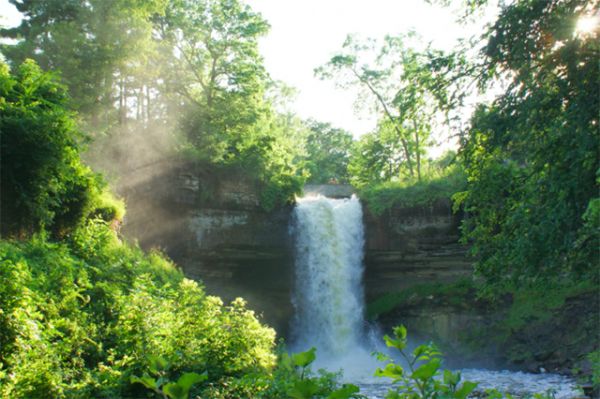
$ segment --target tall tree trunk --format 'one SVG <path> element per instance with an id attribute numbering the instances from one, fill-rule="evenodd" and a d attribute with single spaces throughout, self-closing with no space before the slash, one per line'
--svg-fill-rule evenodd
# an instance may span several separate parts
<path id="1" fill-rule="evenodd" d="M 150 86 L 148 85 L 146 85 L 146 122 L 149 123 L 150 121 Z"/>
<path id="2" fill-rule="evenodd" d="M 121 77 L 119 81 L 119 125 L 123 125 L 125 121 L 125 113 L 126 115 L 125 105 L 126 101 L 125 100 L 126 97 L 125 92 L 125 83 L 123 77 Z"/>
<path id="3" fill-rule="evenodd" d="M 369 81 L 361 76 L 353 69 L 353 73 L 361 82 L 365 83 L 370 91 L 375 95 L 379 102 L 382 106 L 387 117 L 393 125 L 395 130 L 399 137 L 404 151 L 407 162 L 409 168 L 410 176 L 414 178 L 414 170 L 412 162 L 412 158 L 409 150 L 408 143 L 404 137 L 402 132 L 398 126 L 397 121 L 391 113 L 384 99 L 380 93 L 375 89 Z"/>
<path id="4" fill-rule="evenodd" d="M 413 120 L 413 123 L 415 131 L 415 141 L 416 147 L 415 151 L 416 155 L 417 178 L 420 183 L 421 180 L 421 165 L 420 150 L 420 146 L 419 135 L 418 126 L 416 120 Z"/>
<path id="5" fill-rule="evenodd" d="M 143 116 L 143 85 L 136 90 L 137 94 L 136 119 L 138 122 L 142 120 Z"/>

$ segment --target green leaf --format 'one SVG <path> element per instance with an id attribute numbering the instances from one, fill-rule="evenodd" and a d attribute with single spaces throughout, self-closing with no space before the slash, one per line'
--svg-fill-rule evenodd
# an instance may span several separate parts
<path id="1" fill-rule="evenodd" d="M 168 362 L 163 358 L 159 356 L 154 356 L 150 355 L 152 356 L 148 356 L 149 363 L 149 370 L 154 374 L 159 374 L 164 371 L 168 370 L 169 366 Z"/>
<path id="2" fill-rule="evenodd" d="M 466 399 L 469 394 L 476 388 L 478 384 L 474 382 L 469 381 L 465 381 L 462 385 L 454 394 L 454 398 L 457 399 Z"/>
<path id="3" fill-rule="evenodd" d="M 374 375 L 377 377 L 384 377 L 391 378 L 397 380 L 401 378 L 404 374 L 404 369 L 398 365 L 393 363 L 389 363 L 383 369 L 379 368 L 376 371 Z"/>
<path id="4" fill-rule="evenodd" d="M 378 351 L 376 351 L 371 353 L 372 356 L 375 356 L 376 359 L 381 362 L 392 361 L 391 357 L 388 355 Z"/>
<path id="5" fill-rule="evenodd" d="M 145 373 L 144 376 L 140 377 L 135 376 L 131 376 L 130 381 L 132 384 L 139 383 L 143 385 L 147 388 L 149 389 L 156 390 L 158 387 L 157 381 L 153 378 L 149 376 Z"/>
<path id="6" fill-rule="evenodd" d="M 486 389 L 485 392 L 486 398 L 491 399 L 502 399 L 503 397 L 502 393 L 501 393 L 496 389 Z"/>
<path id="7" fill-rule="evenodd" d="M 288 390 L 288 395 L 295 399 L 311 399 L 313 395 L 314 395 L 318 392 L 319 388 L 318 384 L 310 379 L 302 380 L 296 381 L 293 388 L 289 392 Z"/>
<path id="8" fill-rule="evenodd" d="M 452 371 L 448 370 L 444 370 L 443 374 L 443 378 L 444 384 L 454 387 L 457 385 L 460 380 L 460 372 L 454 373 Z"/>
<path id="9" fill-rule="evenodd" d="M 393 330 L 394 334 L 398 339 L 402 340 L 406 340 L 407 334 L 407 330 L 404 325 L 399 325 L 401 326 L 394 327 Z"/>
<path id="10" fill-rule="evenodd" d="M 343 387 L 337 390 L 332 392 L 327 398 L 330 399 L 346 399 L 351 398 L 353 394 L 357 393 L 361 390 L 358 387 L 352 384 L 344 384 Z"/>
<path id="11" fill-rule="evenodd" d="M 316 358 L 316 349 L 317 348 L 313 347 L 307 351 L 298 353 L 292 355 L 292 361 L 295 366 L 301 367 L 305 367 L 311 364 Z"/>
<path id="12" fill-rule="evenodd" d="M 388 336 L 389 335 L 384 335 L 384 340 L 387 346 L 397 348 L 397 349 L 402 350 L 406 347 L 406 341 L 401 339 L 394 339 Z"/>
<path id="13" fill-rule="evenodd" d="M 178 379 L 177 384 L 183 388 L 189 391 L 192 385 L 205 381 L 208 377 L 207 373 L 200 374 L 193 372 L 188 372 L 190 373 L 185 373 Z"/>
<path id="14" fill-rule="evenodd" d="M 285 370 L 292 371 L 294 366 L 291 356 L 287 353 L 284 352 L 281 356 L 278 367 L 280 367 Z"/>
<path id="15" fill-rule="evenodd" d="M 432 378 L 437 372 L 441 364 L 441 359 L 433 359 L 429 362 L 424 364 L 419 367 L 412 373 L 411 378 L 416 379 L 423 381 L 426 381 Z"/>
<path id="16" fill-rule="evenodd" d="M 413 356 L 419 360 L 428 360 L 429 358 L 430 347 L 427 345 L 420 345 L 414 349 L 413 352 Z"/>
<path id="17" fill-rule="evenodd" d="M 189 389 L 185 389 L 176 383 L 171 382 L 167 384 L 163 387 L 163 391 L 169 398 L 174 399 L 188 399 Z"/>

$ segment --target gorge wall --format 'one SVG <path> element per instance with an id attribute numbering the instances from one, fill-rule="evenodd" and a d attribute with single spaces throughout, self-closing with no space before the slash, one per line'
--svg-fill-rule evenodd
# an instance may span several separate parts
<path id="1" fill-rule="evenodd" d="M 221 296 L 227 301 L 240 296 L 283 336 L 287 334 L 289 320 L 293 311 L 291 296 L 293 273 L 293 245 L 289 231 L 292 206 L 266 213 L 260 206 L 257 186 L 233 176 L 211 176 L 199 166 L 183 162 L 165 162 L 143 166 L 128 180 L 128 186 L 120 190 L 128 205 L 128 211 L 122 231 L 127 238 L 138 240 L 143 248 L 159 248 L 170 256 L 183 270 L 187 277 L 203 281 L 209 293 Z M 458 242 L 458 227 L 461 217 L 452 213 L 450 201 L 440 201 L 430 206 L 394 209 L 381 216 L 374 216 L 365 207 L 364 214 L 366 232 L 365 281 L 367 302 L 386 292 L 396 291 L 418 284 L 435 281 L 448 282 L 470 274 L 471 266 L 465 255 L 465 249 Z M 312 186 L 309 190 L 339 193 L 341 197 L 351 194 L 347 187 L 332 187 Z"/>
<path id="2" fill-rule="evenodd" d="M 453 213 L 450 200 L 443 199 L 429 205 L 410 207 L 395 207 L 376 217 L 365 208 L 366 247 L 365 260 L 366 269 L 365 280 L 367 300 L 388 292 L 398 291 L 418 284 L 438 282 L 448 283 L 470 275 L 472 271 L 472 264 L 466 255 L 466 247 L 459 243 L 459 226 L 462 215 Z"/>
<path id="3" fill-rule="evenodd" d="M 137 240 L 144 249 L 158 248 L 170 256 L 189 278 L 203 281 L 209 294 L 219 295 L 227 302 L 239 296 L 244 297 L 256 312 L 283 337 L 288 337 L 289 322 L 293 312 L 292 298 L 294 249 L 289 229 L 293 207 L 289 206 L 272 212 L 265 212 L 259 205 L 259 188 L 241 177 L 230 174 L 217 176 L 199 166 L 183 162 L 167 161 L 138 166 L 127 179 L 127 184 L 118 190 L 128 203 L 128 212 L 121 232 L 128 240 Z M 404 299 L 376 319 L 385 331 L 400 323 L 406 325 L 412 337 L 420 341 L 435 340 L 450 357 L 455 352 L 462 360 L 470 350 L 480 359 L 484 349 L 488 359 L 499 359 L 498 365 L 515 364 L 519 369 L 565 371 L 590 350 L 585 341 L 598 322 L 592 306 L 579 306 L 595 302 L 586 297 L 569 299 L 567 312 L 557 308 L 554 316 L 510 337 L 511 341 L 500 350 L 488 337 L 494 330 L 494 324 L 504 317 L 478 300 L 473 292 L 425 294 L 421 291 Z M 377 217 L 363 207 L 366 243 L 364 283 L 367 303 L 388 294 L 412 292 L 424 284 L 455 282 L 471 276 L 472 264 L 459 240 L 459 227 L 462 215 L 452 213 L 450 200 L 441 200 L 426 206 L 394 208 Z M 582 328 L 571 346 L 561 344 L 574 335 L 568 328 L 554 328 L 552 323 L 564 322 L 564 326 L 589 324 L 589 328 Z M 319 187 L 309 190 L 343 196 L 349 195 L 347 187 Z M 524 359 L 507 354 L 507 345 Z M 471 343 L 483 344 L 485 348 L 466 348 Z M 536 348 L 540 342 L 556 343 Z M 519 348 L 537 349 L 525 352 Z"/>
<path id="4" fill-rule="evenodd" d="M 136 182 L 131 180 L 119 192 L 124 196 L 128 206 L 122 232 L 127 239 L 137 240 L 143 249 L 158 248 L 171 257 L 182 269 L 186 277 L 204 282 L 207 293 L 220 296 L 227 302 L 237 297 L 243 297 L 258 314 L 262 314 L 264 320 L 282 334 L 287 333 L 287 321 L 292 311 L 290 299 L 292 263 L 293 256 L 288 231 L 289 217 L 292 207 L 266 213 L 259 205 L 258 187 L 232 174 L 225 178 L 207 172 L 200 165 L 183 162 L 169 162 L 151 164 L 139 169 L 133 176 L 144 176 Z"/>

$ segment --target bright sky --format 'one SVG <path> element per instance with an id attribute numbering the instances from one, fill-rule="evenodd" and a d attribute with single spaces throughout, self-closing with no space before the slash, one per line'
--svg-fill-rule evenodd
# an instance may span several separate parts
<path id="1" fill-rule="evenodd" d="M 329 122 L 335 126 L 344 128 L 357 136 L 374 129 L 376 120 L 373 115 L 361 112 L 357 116 L 354 107 L 356 93 L 347 90 L 336 89 L 332 81 L 322 81 L 314 77 L 313 70 L 327 62 L 341 47 L 347 35 L 351 33 L 366 37 L 382 38 L 387 34 L 394 35 L 414 29 L 427 41 L 432 41 L 434 46 L 440 48 L 451 48 L 458 37 L 469 35 L 468 29 L 455 23 L 456 18 L 450 10 L 437 6 L 432 6 L 420 0 L 246 0 L 253 9 L 262 13 L 272 26 L 269 35 L 261 40 L 260 44 L 267 68 L 272 77 L 298 89 L 299 93 L 293 109 L 299 116 Z"/>
<path id="2" fill-rule="evenodd" d="M 357 115 L 354 108 L 356 93 L 346 90 L 335 88 L 333 82 L 320 80 L 314 77 L 313 69 L 327 62 L 341 47 L 347 34 L 352 33 L 365 37 L 382 38 L 387 34 L 394 35 L 414 29 L 427 41 L 432 41 L 434 47 L 450 49 L 459 37 L 466 37 L 475 32 L 474 26 L 461 26 L 455 23 L 456 15 L 450 9 L 428 4 L 423 0 L 246 0 L 253 10 L 261 12 L 271 25 L 271 30 L 267 37 L 261 39 L 260 45 L 267 69 L 274 78 L 298 89 L 297 99 L 289 108 L 303 118 L 313 118 L 345 129 L 358 136 L 373 129 L 376 121 L 373 115 L 362 112 Z M 0 24 L 18 24 L 19 14 L 7 0 L 0 0 Z"/>

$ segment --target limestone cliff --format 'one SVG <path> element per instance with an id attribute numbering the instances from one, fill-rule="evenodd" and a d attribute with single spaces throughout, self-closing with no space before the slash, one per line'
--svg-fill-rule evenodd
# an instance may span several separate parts
<path id="1" fill-rule="evenodd" d="M 208 293 L 221 296 L 227 301 L 239 296 L 247 299 L 250 307 L 263 314 L 265 321 L 284 334 L 292 311 L 289 292 L 291 288 L 292 253 L 288 231 L 290 208 L 284 208 L 268 213 L 259 208 L 258 188 L 234 175 L 216 176 L 205 172 L 200 166 L 184 162 L 166 162 L 159 165 L 153 164 L 139 170 L 140 182 L 130 182 L 122 192 L 128 204 L 128 212 L 122 232 L 129 239 L 136 239 L 143 248 L 158 247 L 168 254 L 183 270 L 187 277 L 204 282 Z"/>
<path id="2" fill-rule="evenodd" d="M 293 275 L 293 247 L 289 233 L 292 206 L 267 213 L 259 207 L 259 188 L 232 175 L 224 176 L 209 175 L 199 166 L 183 162 L 165 162 L 140 168 L 123 192 L 128 204 L 128 213 L 123 230 L 125 236 L 139 241 L 143 248 L 159 247 L 180 265 L 187 276 L 204 282 L 208 292 L 221 296 L 226 300 L 241 296 L 284 336 L 287 332 L 288 322 L 294 310 L 290 301 Z M 458 242 L 459 216 L 452 214 L 449 202 L 441 201 L 431 206 L 402 209 L 394 209 L 379 218 L 364 210 L 366 233 L 366 270 L 365 277 L 367 300 L 384 292 L 395 291 L 426 281 L 452 281 L 470 273 L 470 264 L 465 255 L 465 250 Z M 341 197 L 351 195 L 352 190 L 347 186 L 319 187 L 311 189 L 337 193 Z"/>
<path id="3" fill-rule="evenodd" d="M 365 209 L 366 247 L 366 269 L 365 282 L 368 299 L 386 292 L 395 291 L 426 282 L 450 282 L 472 274 L 472 262 L 466 257 L 466 247 L 459 243 L 459 226 L 462 215 L 452 213 L 450 200 L 441 200 L 430 205 L 407 208 L 392 208 L 380 216 L 375 216 Z"/>
<path id="4" fill-rule="evenodd" d="M 121 190 L 128 204 L 128 212 L 123 230 L 126 238 L 138 240 L 143 248 L 159 247 L 180 265 L 187 276 L 204 282 L 209 293 L 221 296 L 227 301 L 241 295 L 282 336 L 286 337 L 293 307 L 290 301 L 293 276 L 293 245 L 289 231 L 292 206 L 267 213 L 259 206 L 259 188 L 233 175 L 216 176 L 186 162 L 165 162 L 140 167 L 128 181 L 125 189 Z M 364 208 L 365 236 L 365 287 L 367 303 L 388 293 L 407 293 L 423 284 L 439 283 L 444 284 L 471 278 L 472 264 L 459 240 L 459 227 L 462 215 L 452 213 L 450 200 L 441 200 L 430 205 L 407 208 L 396 207 L 377 217 Z M 465 348 L 456 345 L 479 331 L 494 331 L 494 324 L 503 316 L 476 300 L 475 294 L 452 296 L 427 295 L 409 298 L 381 316 L 378 320 L 385 330 L 401 322 L 408 326 L 412 336 L 445 344 L 448 352 L 466 353 Z M 585 350 L 584 345 L 574 344 L 573 348 L 561 349 L 564 354 L 557 354 L 556 345 L 540 348 L 520 364 L 534 370 L 543 366 L 552 370 L 567 367 Z M 513 334 L 514 349 L 523 343 L 532 348 L 531 342 L 559 342 L 565 338 L 535 340 L 548 324 L 531 325 L 539 330 Z M 556 317 L 581 313 L 577 320 L 595 319 L 584 312 L 565 312 L 559 309 Z M 351 189 L 335 187 L 335 192 L 342 196 L 351 195 Z M 487 353 L 493 355 L 494 347 L 489 347 Z M 318 186 L 317 190 L 332 190 Z"/>

